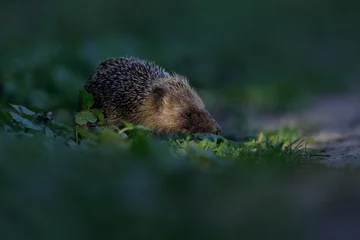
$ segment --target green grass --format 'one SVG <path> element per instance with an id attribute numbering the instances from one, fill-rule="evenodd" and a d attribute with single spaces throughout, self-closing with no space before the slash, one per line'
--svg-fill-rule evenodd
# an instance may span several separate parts
<path id="1" fill-rule="evenodd" d="M 189 158 L 191 162 L 201 165 L 222 165 L 227 166 L 236 161 L 245 162 L 249 164 L 278 164 L 283 165 L 308 163 L 312 161 L 310 152 L 304 146 L 304 142 L 298 140 L 302 137 L 298 131 L 286 128 L 278 132 L 262 133 L 256 138 L 241 142 L 235 142 L 220 136 L 208 134 L 154 136 L 149 129 L 127 123 L 125 128 L 121 129 L 115 126 L 107 126 L 104 121 L 104 117 L 98 109 L 91 108 L 94 102 L 92 96 L 84 91 L 79 91 L 82 98 L 82 110 L 75 114 L 73 126 L 62 123 L 53 118 L 50 113 L 33 111 L 23 106 L 9 104 L 1 109 L 1 125 L 8 136 L 15 136 L 23 138 L 34 138 L 47 143 L 54 141 L 62 141 L 64 145 L 74 148 L 85 146 L 90 149 L 94 147 L 100 148 L 107 147 L 124 149 L 141 153 L 151 150 L 153 142 L 161 145 L 160 155 L 164 152 L 172 152 L 175 156 Z M 89 128 L 88 124 L 98 123 L 98 126 Z"/>

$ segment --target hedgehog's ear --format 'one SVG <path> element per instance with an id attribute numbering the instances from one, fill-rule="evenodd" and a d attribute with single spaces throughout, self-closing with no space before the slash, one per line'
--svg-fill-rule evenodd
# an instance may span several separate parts
<path id="1" fill-rule="evenodd" d="M 152 92 L 153 98 L 154 103 L 158 106 L 162 106 L 163 102 L 163 98 L 165 97 L 166 92 L 164 88 L 159 87 L 155 87 Z"/>

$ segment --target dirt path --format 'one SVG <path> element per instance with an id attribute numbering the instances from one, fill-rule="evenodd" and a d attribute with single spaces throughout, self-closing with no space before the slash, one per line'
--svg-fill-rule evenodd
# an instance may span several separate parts
<path id="1" fill-rule="evenodd" d="M 300 111 L 294 112 L 280 116 L 265 116 L 249 121 L 252 127 L 257 129 L 268 130 L 278 129 L 279 127 L 286 126 L 298 128 L 304 132 L 306 138 L 314 140 L 316 142 L 307 146 L 321 150 L 324 155 L 323 161 L 330 166 L 343 166 L 347 164 L 351 164 L 360 165 L 360 95 L 350 94 L 348 95 L 330 96 L 313 99 L 310 106 Z"/>

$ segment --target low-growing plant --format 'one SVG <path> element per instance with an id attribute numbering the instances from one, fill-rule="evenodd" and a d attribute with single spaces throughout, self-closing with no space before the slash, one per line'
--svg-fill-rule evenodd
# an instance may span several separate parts
<path id="1" fill-rule="evenodd" d="M 48 144 L 61 141 L 70 148 L 82 148 L 89 149 L 93 148 L 108 149 L 105 151 L 120 149 L 142 155 L 161 156 L 163 151 L 171 153 L 173 158 L 184 158 L 196 165 L 207 168 L 224 167 L 229 166 L 237 162 L 243 162 L 250 165 L 277 165 L 282 166 L 307 164 L 315 162 L 311 150 L 306 148 L 306 142 L 301 137 L 301 133 L 295 129 L 285 128 L 275 132 L 260 133 L 257 137 L 247 141 L 232 141 L 222 136 L 210 134 L 179 134 L 157 135 L 152 133 L 150 129 L 143 126 L 138 126 L 124 121 L 124 127 L 120 127 L 106 124 L 103 113 L 98 109 L 94 108 L 94 97 L 82 89 L 79 93 L 80 99 L 78 112 L 75 113 L 73 126 L 57 122 L 53 117 L 51 112 L 44 112 L 36 109 L 8 103 L 0 108 L 0 123 L 3 130 L 7 135 L 24 138 L 35 138 Z M 157 153 L 153 151 L 161 151 Z"/>

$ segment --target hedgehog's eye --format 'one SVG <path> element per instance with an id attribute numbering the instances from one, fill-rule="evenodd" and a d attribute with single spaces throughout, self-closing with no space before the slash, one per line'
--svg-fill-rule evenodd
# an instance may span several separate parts
<path id="1" fill-rule="evenodd" d="M 186 115 L 186 117 L 190 118 L 192 114 L 189 112 L 187 112 Z"/>

